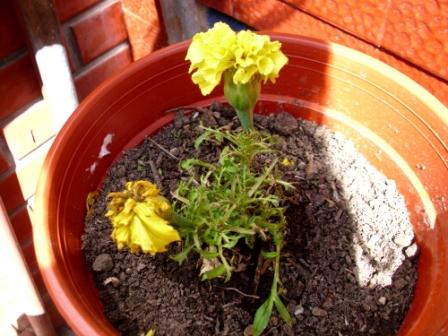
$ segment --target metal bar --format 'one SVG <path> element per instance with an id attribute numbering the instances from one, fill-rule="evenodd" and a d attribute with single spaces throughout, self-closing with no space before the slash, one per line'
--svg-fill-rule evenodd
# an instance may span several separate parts
<path id="1" fill-rule="evenodd" d="M 71 72 L 67 55 L 61 39 L 61 31 L 52 0 L 16 0 L 21 12 L 29 38 L 34 54 L 36 63 L 43 85 L 42 93 L 44 98 L 47 102 L 54 116 L 53 120 L 56 132 L 58 131 L 78 105 L 78 100 Z"/>
<path id="2" fill-rule="evenodd" d="M 25 260 L 23 256 L 18 242 L 13 231 L 8 215 L 3 202 L 0 197 L 0 237 L 2 237 L 2 241 L 0 245 L 0 254 L 2 257 L 2 268 L 8 271 L 9 279 L 11 279 L 14 286 L 14 291 L 23 313 L 27 316 L 30 323 L 36 336 L 55 336 L 56 334 L 52 325 L 48 317 L 45 312 L 40 296 L 28 270 Z"/>
<path id="3" fill-rule="evenodd" d="M 171 44 L 191 38 L 196 33 L 207 29 L 206 7 L 202 5 L 196 0 L 158 0 L 159 7 L 162 13 L 163 20 L 168 39 L 169 44 Z"/>

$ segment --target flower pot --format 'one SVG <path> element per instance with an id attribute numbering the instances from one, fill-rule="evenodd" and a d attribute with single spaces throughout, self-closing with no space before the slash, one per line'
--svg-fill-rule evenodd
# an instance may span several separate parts
<path id="1" fill-rule="evenodd" d="M 420 250 L 417 287 L 413 303 L 400 331 L 401 335 L 432 335 L 448 333 L 448 218 L 446 214 L 448 203 L 448 110 L 422 87 L 390 67 L 370 57 L 345 47 L 296 36 L 273 34 L 273 38 L 282 41 L 284 51 L 290 60 L 275 85 L 266 84 L 256 110 L 261 113 L 274 113 L 281 108 L 299 117 L 325 124 L 345 134 L 368 159 L 389 178 L 394 179 L 405 197 Z M 83 230 L 87 194 L 98 187 L 107 169 L 123 150 L 136 145 L 145 137 L 172 120 L 173 116 L 164 112 L 171 108 L 188 105 L 203 106 L 214 100 L 222 100 L 222 88 L 217 89 L 210 97 L 203 98 L 187 73 L 188 65 L 184 59 L 188 43 L 184 42 L 159 51 L 137 62 L 105 83 L 83 102 L 58 135 L 46 160 L 40 179 L 36 201 L 35 246 L 41 272 L 51 297 L 71 328 L 79 335 L 112 335 L 117 333 L 102 312 L 102 306 L 92 279 L 87 269 L 81 249 L 81 237 Z"/>

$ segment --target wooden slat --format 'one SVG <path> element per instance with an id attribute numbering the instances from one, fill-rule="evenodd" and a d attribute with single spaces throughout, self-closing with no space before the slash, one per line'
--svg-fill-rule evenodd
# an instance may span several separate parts
<path id="1" fill-rule="evenodd" d="M 168 36 L 168 42 L 171 44 L 191 38 L 195 33 L 207 30 L 206 8 L 195 0 L 159 0 L 159 6 L 162 12 L 165 29 Z"/>

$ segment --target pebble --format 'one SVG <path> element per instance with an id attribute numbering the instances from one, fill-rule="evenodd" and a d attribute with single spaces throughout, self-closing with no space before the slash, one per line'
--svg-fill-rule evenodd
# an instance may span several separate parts
<path id="1" fill-rule="evenodd" d="M 323 309 L 317 307 L 313 307 L 311 312 L 313 316 L 318 317 L 323 317 L 327 316 L 327 311 L 326 311 Z"/>
<path id="2" fill-rule="evenodd" d="M 96 258 L 92 266 L 92 269 L 96 272 L 101 272 L 108 271 L 112 270 L 113 266 L 114 266 L 112 257 L 108 254 L 101 254 L 96 257 Z"/>
<path id="3" fill-rule="evenodd" d="M 378 303 L 381 305 L 385 305 L 387 300 L 386 297 L 383 296 L 378 299 Z"/>
<path id="4" fill-rule="evenodd" d="M 137 268 L 137 272 L 139 272 L 146 268 L 146 265 L 143 263 L 138 263 L 136 270 Z"/>
<path id="5" fill-rule="evenodd" d="M 112 284 L 113 287 L 118 287 L 120 283 L 120 280 L 116 277 L 109 277 L 105 279 L 103 283 L 105 285 Z"/>
<path id="6" fill-rule="evenodd" d="M 404 250 L 405 255 L 409 258 L 414 257 L 417 253 L 417 245 L 414 243 L 408 247 Z"/>
<path id="7" fill-rule="evenodd" d="M 413 239 L 413 235 L 411 234 L 406 234 L 401 232 L 393 238 L 393 240 L 397 245 L 401 247 L 405 247 L 410 245 Z"/>
<path id="8" fill-rule="evenodd" d="M 295 317 L 296 316 L 300 315 L 304 313 L 304 309 L 303 306 L 299 305 L 295 308 L 294 313 Z"/>

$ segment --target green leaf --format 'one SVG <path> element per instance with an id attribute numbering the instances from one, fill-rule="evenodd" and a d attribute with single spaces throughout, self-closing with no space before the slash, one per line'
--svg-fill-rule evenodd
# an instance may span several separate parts
<path id="1" fill-rule="evenodd" d="M 210 170 L 214 170 L 215 168 L 215 166 L 214 165 L 198 159 L 188 159 L 183 161 L 182 161 L 180 165 L 182 169 L 187 170 L 191 169 L 194 166 L 201 166 L 206 168 Z"/>
<path id="2" fill-rule="evenodd" d="M 257 190 L 260 186 L 267 178 L 271 173 L 277 163 L 278 160 L 276 158 L 271 164 L 265 171 L 264 174 L 258 177 L 257 178 L 255 183 L 249 191 L 248 194 L 249 197 L 252 197 L 253 195 Z"/>
<path id="3" fill-rule="evenodd" d="M 200 250 L 198 251 L 201 256 L 206 259 L 211 259 L 215 258 L 219 256 L 219 254 L 218 252 L 210 251 Z"/>
<path id="4" fill-rule="evenodd" d="M 206 280 L 210 280 L 214 278 L 218 277 L 224 274 L 226 270 L 224 265 L 222 264 L 221 264 L 216 267 L 204 273 L 201 278 L 202 281 Z"/>
<path id="5" fill-rule="evenodd" d="M 197 151 L 198 150 L 201 144 L 210 136 L 210 132 L 206 131 L 205 131 L 195 140 L 194 145 L 194 147 Z"/>
<path id="6" fill-rule="evenodd" d="M 191 246 L 184 248 L 182 251 L 174 255 L 170 256 L 171 259 L 181 264 L 187 259 L 189 253 L 190 253 L 192 246 Z"/>
<path id="7" fill-rule="evenodd" d="M 269 323 L 272 312 L 273 306 L 273 301 L 271 295 L 257 310 L 255 316 L 253 324 L 253 336 L 258 336 L 262 334 L 262 333 Z"/>
<path id="8" fill-rule="evenodd" d="M 236 246 L 239 241 L 240 237 L 231 237 L 226 243 L 222 244 L 223 247 L 227 249 L 232 249 Z"/>
<path id="9" fill-rule="evenodd" d="M 284 321 L 289 325 L 292 323 L 292 320 L 290 315 L 287 309 L 283 303 L 278 295 L 274 298 L 274 303 L 277 310 Z"/>
<path id="10" fill-rule="evenodd" d="M 183 161 L 182 161 L 180 165 L 182 169 L 187 170 L 188 170 L 196 164 L 198 160 L 196 159 L 188 159 Z"/>
<path id="11" fill-rule="evenodd" d="M 277 257 L 278 255 L 279 254 L 275 251 L 266 251 L 262 250 L 261 253 L 262 256 L 266 259 L 273 259 Z"/>

